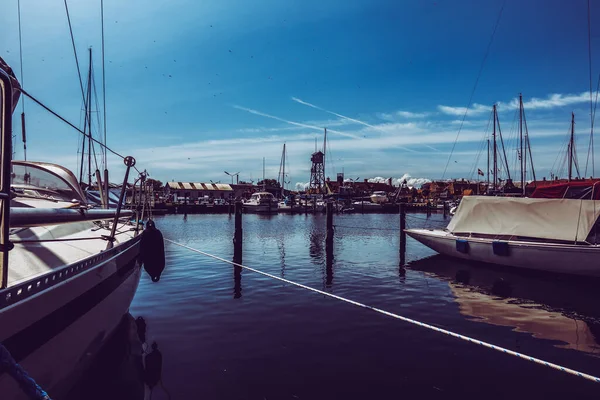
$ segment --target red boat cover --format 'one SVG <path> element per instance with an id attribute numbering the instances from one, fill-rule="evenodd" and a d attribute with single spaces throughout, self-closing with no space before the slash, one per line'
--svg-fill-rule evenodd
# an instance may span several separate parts
<path id="1" fill-rule="evenodd" d="M 593 187 L 594 193 L 593 200 L 600 200 L 600 179 L 594 179 L 592 180 L 589 179 L 585 180 L 579 180 L 568 182 L 557 183 L 539 187 L 535 189 L 530 198 L 552 198 L 556 199 L 560 198 L 577 199 L 592 199 L 591 191 Z"/>

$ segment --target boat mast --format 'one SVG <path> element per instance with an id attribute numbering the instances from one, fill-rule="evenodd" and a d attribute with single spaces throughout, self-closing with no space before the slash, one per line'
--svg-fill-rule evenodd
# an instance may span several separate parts
<path id="1" fill-rule="evenodd" d="M 263 191 L 266 191 L 265 173 L 265 157 L 263 157 Z"/>
<path id="2" fill-rule="evenodd" d="M 84 174 L 83 176 L 86 147 L 86 136 L 89 134 L 88 129 L 88 119 L 90 115 L 89 108 L 91 103 L 91 99 L 89 95 L 89 85 L 90 87 L 89 77 L 91 74 L 91 61 L 88 76 L 88 86 L 85 92 L 82 85 L 82 92 L 84 103 L 84 119 L 83 128 L 84 136 L 82 140 L 81 159 L 80 163 L 79 176 L 79 183 L 83 184 Z M 90 49 L 90 60 L 91 58 L 91 47 Z"/>
<path id="3" fill-rule="evenodd" d="M 327 132 L 327 128 L 324 128 L 324 137 L 323 156 L 323 177 L 325 180 L 323 183 L 323 192 L 326 193 L 327 191 L 326 186 L 325 188 L 326 182 L 326 170 L 325 166 L 326 158 L 326 152 Z"/>
<path id="4" fill-rule="evenodd" d="M 489 192 L 490 178 L 490 141 L 488 136 L 487 143 L 487 189 Z"/>
<path id="5" fill-rule="evenodd" d="M 526 167 L 524 155 L 523 136 L 522 122 L 523 110 L 522 95 L 520 92 L 519 97 L 519 127 L 520 149 L 521 175 L 521 186 L 523 194 L 525 193 L 525 187 L 524 183 L 525 179 L 525 169 Z"/>
<path id="6" fill-rule="evenodd" d="M 91 144 L 92 146 L 91 116 L 91 106 L 92 84 L 92 49 L 90 46 L 89 51 L 89 61 L 88 84 L 88 105 L 87 109 L 88 115 L 87 121 L 88 119 L 88 188 L 91 187 L 92 172 L 91 167 L 91 161 L 92 151 Z"/>
<path id="7" fill-rule="evenodd" d="M 283 146 L 282 159 L 282 180 L 281 184 L 282 194 L 282 199 L 285 195 L 285 161 L 286 163 L 285 157 L 286 149 L 286 145 L 285 142 Z"/>
<path id="8" fill-rule="evenodd" d="M 497 170 L 498 172 L 497 163 L 497 147 L 496 134 L 497 112 L 497 107 L 494 103 L 493 108 L 493 117 L 494 121 L 493 126 L 493 189 L 496 190 L 497 188 Z"/>
<path id="9" fill-rule="evenodd" d="M 523 106 L 523 122 L 525 130 L 525 155 L 526 157 L 528 152 L 529 156 L 529 162 L 531 165 L 531 171 L 532 179 L 535 186 L 536 178 L 535 169 L 533 161 L 533 158 L 531 150 L 531 144 L 529 139 L 529 135 L 527 121 L 525 111 Z"/>
<path id="10" fill-rule="evenodd" d="M 572 112 L 571 130 L 571 134 L 569 144 L 569 150 L 568 155 L 569 159 L 568 174 L 568 181 L 572 181 L 572 165 L 573 161 L 574 141 L 574 113 Z"/>

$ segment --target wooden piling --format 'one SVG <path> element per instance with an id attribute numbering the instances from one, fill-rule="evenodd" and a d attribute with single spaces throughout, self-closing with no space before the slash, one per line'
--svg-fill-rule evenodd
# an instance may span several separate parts
<path id="1" fill-rule="evenodd" d="M 400 263 L 403 267 L 405 264 L 406 242 L 406 235 L 405 231 L 406 227 L 406 212 L 405 207 L 407 206 L 403 203 L 400 203 L 400 259 Z"/>
<path id="2" fill-rule="evenodd" d="M 334 229 L 333 228 L 333 202 L 327 202 L 326 205 L 326 249 L 332 248 L 333 246 Z"/>
<path id="3" fill-rule="evenodd" d="M 235 229 L 233 243 L 234 241 L 234 257 L 237 258 L 239 257 L 241 260 L 243 231 L 242 226 L 242 211 L 243 209 L 241 200 L 235 203 Z"/>

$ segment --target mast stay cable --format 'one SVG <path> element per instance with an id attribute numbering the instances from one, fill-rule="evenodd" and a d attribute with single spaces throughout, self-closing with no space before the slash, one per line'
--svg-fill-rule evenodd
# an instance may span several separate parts
<path id="1" fill-rule="evenodd" d="M 23 63 L 22 37 L 21 18 L 21 13 L 20 0 L 17 1 L 18 11 L 18 26 L 19 46 L 20 68 L 20 74 L 21 84 L 24 84 Z M 22 135 L 24 150 L 24 160 L 27 161 L 26 154 L 26 144 L 25 121 L 25 101 L 21 101 L 22 107 L 21 123 Z M 15 150 L 16 135 L 13 134 L 12 138 L 13 140 L 13 159 L 15 154 Z"/>
<path id="2" fill-rule="evenodd" d="M 588 155 L 586 160 L 585 175 L 587 174 L 588 163 L 591 155 L 592 178 L 595 172 L 594 157 L 594 143 L 593 136 L 594 120 L 595 108 L 593 104 L 593 96 L 592 89 L 593 91 L 592 72 L 592 58 L 591 35 L 591 19 L 590 0 L 587 1 L 588 25 L 588 55 L 589 79 L 590 101 L 590 138 L 588 150 Z"/>
<path id="3" fill-rule="evenodd" d="M 67 0 L 64 0 L 64 3 L 68 22 L 71 40 L 75 59 L 80 86 L 82 97 L 85 103 L 85 96 L 83 83 L 79 64 L 74 38 L 70 16 L 67 3 Z"/>
<path id="4" fill-rule="evenodd" d="M 501 8 L 497 17 L 495 25 L 486 49 L 485 54 L 479 69 L 478 74 L 471 92 L 468 103 L 462 118 L 458 131 L 442 175 L 442 179 L 444 179 L 446 173 L 454 151 L 456 145 L 460 134 L 467 116 L 468 111 L 471 106 L 473 98 L 488 57 L 490 49 L 492 44 L 498 27 L 500 22 L 501 18 L 506 2 L 506 0 L 504 0 Z"/>

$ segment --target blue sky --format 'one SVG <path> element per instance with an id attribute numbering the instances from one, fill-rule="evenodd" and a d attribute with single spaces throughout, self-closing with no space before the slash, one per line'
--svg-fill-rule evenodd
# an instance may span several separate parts
<path id="1" fill-rule="evenodd" d="M 262 157 L 266 157 L 266 176 L 277 177 L 283 142 L 287 143 L 291 186 L 308 180 L 315 136 L 321 143 L 323 126 L 330 131 L 327 176 L 343 170 L 348 178 L 394 177 L 441 178 L 500 9 L 503 1 L 236 1 L 105 1 L 108 143 L 118 151 L 135 156 L 139 165 L 157 179 L 185 181 L 230 181 L 223 171 L 240 172 L 241 180 L 262 177 Z M 580 164 L 584 167 L 590 128 L 587 23 L 587 0 L 525 1 L 507 0 L 493 43 L 445 177 L 471 177 L 476 168 L 486 169 L 486 154 L 479 154 L 492 104 L 498 102 L 505 140 L 513 145 L 515 109 L 511 102 L 521 91 L 524 97 L 537 176 L 560 173 L 556 159 L 566 139 L 571 110 L 576 113 Z M 70 120 L 81 124 L 82 101 L 63 2 L 38 1 L 22 2 L 24 87 Z M 71 130 L 26 100 L 28 120 L 28 158 L 61 163 L 76 171 L 78 136 Z M 87 71 L 87 47 L 93 46 L 96 81 L 101 83 L 99 1 L 72 0 L 68 2 L 82 71 Z M 16 0 L 10 0 L 0 18 L 1 55 L 16 71 L 20 71 Z M 592 8 L 592 68 L 594 89 L 600 72 L 600 32 L 594 29 L 600 10 Z M 113 178 L 123 173 L 121 162 L 109 156 Z M 511 164 L 516 164 L 515 150 L 510 148 L 508 158 Z M 16 158 L 22 158 L 22 145 L 18 143 Z"/>

